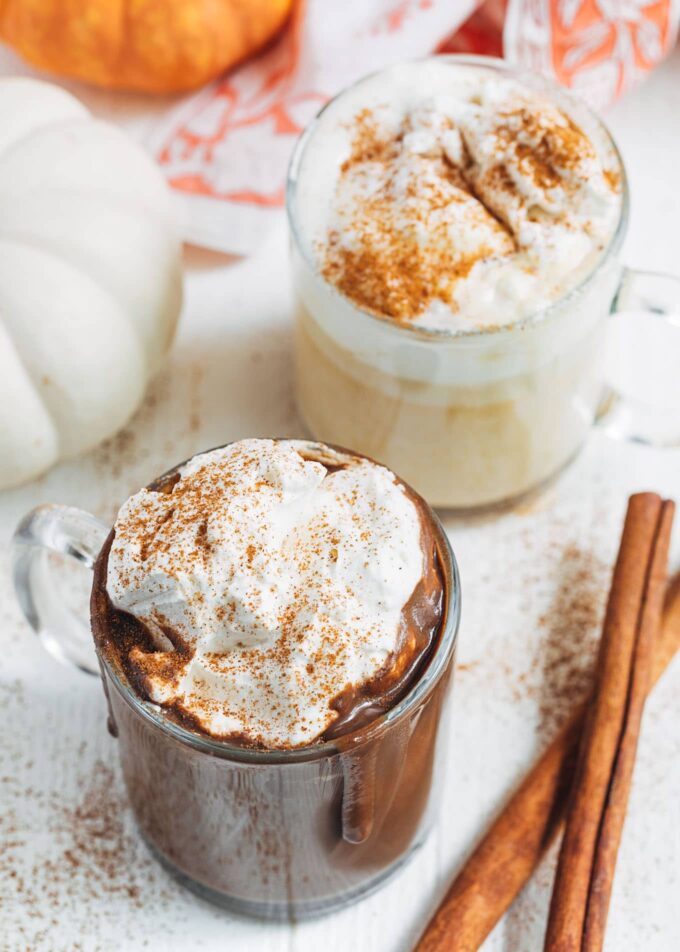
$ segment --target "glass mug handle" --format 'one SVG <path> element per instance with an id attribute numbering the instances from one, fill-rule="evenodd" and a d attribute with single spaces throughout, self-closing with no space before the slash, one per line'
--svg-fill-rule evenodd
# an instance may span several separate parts
<path id="1" fill-rule="evenodd" d="M 597 423 L 611 436 L 632 442 L 661 447 L 680 447 L 680 278 L 668 274 L 638 271 L 626 267 L 612 306 L 613 321 L 609 322 L 605 373 L 606 389 L 597 414 Z"/>
<path id="2" fill-rule="evenodd" d="M 81 617 L 68 606 L 57 586 L 57 579 L 49 560 L 50 553 L 67 556 L 91 570 L 110 530 L 100 521 L 88 513 L 73 507 L 43 504 L 24 516 L 15 532 L 11 544 L 12 567 L 15 591 L 24 615 L 49 653 L 61 661 L 69 663 L 90 674 L 99 674 L 99 667 L 90 631 L 89 619 Z"/>

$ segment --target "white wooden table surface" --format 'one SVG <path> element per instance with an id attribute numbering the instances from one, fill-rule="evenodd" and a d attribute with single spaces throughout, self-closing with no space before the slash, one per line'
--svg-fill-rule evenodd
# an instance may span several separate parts
<path id="1" fill-rule="evenodd" d="M 122 499 L 172 464 L 205 448 L 244 436 L 299 434 L 291 393 L 291 341 L 284 224 L 282 220 L 255 257 L 236 264 L 219 255 L 187 249 L 186 308 L 172 358 L 132 424 L 122 434 L 88 456 L 63 464 L 41 479 L 0 497 L 0 947 L 8 952 L 54 950 L 182 952 L 194 950 L 406 952 L 462 858 L 571 707 L 570 696 L 585 689 L 628 493 L 647 487 L 680 499 L 680 450 L 662 452 L 619 444 L 595 432 L 580 458 L 536 506 L 491 520 L 446 522 L 463 571 L 464 603 L 458 670 L 450 719 L 443 727 L 449 751 L 446 787 L 436 829 L 409 866 L 378 894 L 330 918 L 291 927 L 239 920 L 200 902 L 176 885 L 156 864 L 136 838 L 117 763 L 116 743 L 106 734 L 104 701 L 98 681 L 61 666 L 46 655 L 21 618 L 9 582 L 7 544 L 18 517 L 37 503 L 52 501 L 79 505 L 110 521 Z M 680 781 L 680 662 L 674 663 L 648 704 L 615 886 L 606 945 L 608 952 L 668 952 L 680 948 L 680 818 L 677 799 Z M 625 259 L 641 267 L 680 271 L 678 236 L 680 204 L 680 50 L 645 85 L 609 112 L 608 118 L 629 168 L 634 203 Z M 484 946 L 485 952 L 532 952 L 540 949 L 554 858 L 550 857 Z M 143 127 L 149 120 L 147 105 L 73 87 L 98 113 Z M 1 73 L 16 72 L 18 63 L 6 50 L 0 59 Z M 91 809 L 94 801 L 106 805 L 107 822 Z M 675 563 L 680 565 L 680 530 L 675 529 Z"/>

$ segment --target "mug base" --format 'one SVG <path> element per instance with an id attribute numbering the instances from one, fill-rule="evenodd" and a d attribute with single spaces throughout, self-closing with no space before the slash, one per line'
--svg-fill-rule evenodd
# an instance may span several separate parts
<path id="1" fill-rule="evenodd" d="M 250 900 L 229 895 L 198 881 L 181 870 L 170 860 L 145 836 L 139 833 L 155 859 L 178 883 L 204 901 L 241 917 L 289 924 L 322 917 L 347 907 L 373 894 L 399 873 L 408 863 L 425 841 L 426 837 L 416 842 L 393 864 L 355 888 L 336 895 L 314 900 L 294 900 L 279 902 Z"/>

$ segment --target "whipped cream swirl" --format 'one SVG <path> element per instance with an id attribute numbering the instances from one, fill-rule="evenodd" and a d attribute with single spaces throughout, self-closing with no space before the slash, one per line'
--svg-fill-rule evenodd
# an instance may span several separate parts
<path id="1" fill-rule="evenodd" d="M 179 470 L 179 478 L 164 491 L 143 490 L 128 499 L 119 512 L 108 562 L 107 591 L 113 605 L 140 620 L 151 635 L 154 650 L 133 646 L 129 659 L 153 702 L 176 707 L 214 737 L 239 737 L 267 747 L 301 746 L 320 736 L 338 716 L 332 702 L 348 687 L 360 685 L 378 675 L 401 645 L 404 609 L 424 573 L 420 512 L 392 472 L 367 460 L 311 443 L 252 439 L 197 456 Z"/>
<path id="2" fill-rule="evenodd" d="M 510 323 L 541 310 L 580 281 L 602 256 L 621 214 L 621 169 L 604 131 L 592 120 L 586 129 L 578 123 L 594 118 L 583 109 L 578 121 L 549 97 L 486 67 L 457 66 L 444 60 L 402 64 L 369 78 L 346 91 L 321 117 L 303 157 L 298 201 L 323 275 L 359 307 L 426 329 L 457 330 Z"/>

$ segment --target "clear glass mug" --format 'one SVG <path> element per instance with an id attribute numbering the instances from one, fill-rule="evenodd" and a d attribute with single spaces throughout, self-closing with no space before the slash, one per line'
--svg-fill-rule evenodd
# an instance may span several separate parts
<path id="1" fill-rule="evenodd" d="M 112 532 L 93 516 L 72 507 L 42 506 L 27 515 L 16 530 L 12 548 L 15 589 L 25 616 L 51 654 L 90 673 L 100 673 L 108 707 L 108 731 L 116 737 L 127 791 L 140 833 L 160 861 L 186 886 L 208 900 L 243 914 L 289 921 L 326 913 L 357 900 L 377 888 L 403 864 L 426 837 L 441 788 L 443 746 L 439 727 L 449 692 L 460 613 L 460 584 L 456 562 L 445 533 L 434 514 L 432 518 L 447 595 L 447 606 L 437 648 L 421 678 L 398 704 L 361 730 L 332 741 L 293 751 L 248 750 L 195 733 L 164 717 L 159 708 L 139 696 L 124 675 L 94 643 L 87 620 L 76 615 L 65 602 L 53 561 L 54 554 L 71 557 L 93 571 L 92 618 L 97 625 L 97 600 L 104 598 L 106 563 Z"/>
<path id="2" fill-rule="evenodd" d="M 464 69 L 484 67 L 540 90 L 572 114 L 586 129 L 595 127 L 608 143 L 619 163 L 623 192 L 620 219 L 607 249 L 583 282 L 551 306 L 507 327 L 450 332 L 415 329 L 360 309 L 318 274 L 309 238 L 304 232 L 298 200 L 305 176 L 305 152 L 318 127 L 318 116 L 301 136 L 291 162 L 287 188 L 287 209 L 292 240 L 292 271 L 296 298 L 295 333 L 296 395 L 301 418 L 313 438 L 352 447 L 395 470 L 435 507 L 471 510 L 513 502 L 552 479 L 577 454 L 594 422 L 601 422 L 612 434 L 638 442 L 660 445 L 680 445 L 680 398 L 678 394 L 680 279 L 638 272 L 622 267 L 620 253 L 628 222 L 629 197 L 625 171 L 615 144 L 600 120 L 563 90 L 536 75 L 514 71 L 495 58 L 452 56 L 443 58 Z M 624 360 L 638 357 L 643 347 L 649 366 L 645 394 L 625 394 L 608 379 L 608 337 L 613 327 L 629 336 L 616 339 Z M 649 347 L 650 314 L 665 321 L 668 333 Z M 635 324 L 607 320 L 611 313 L 635 312 Z M 652 387 L 657 391 L 653 405 L 645 401 Z M 343 93 L 324 108 L 333 109 Z"/>

